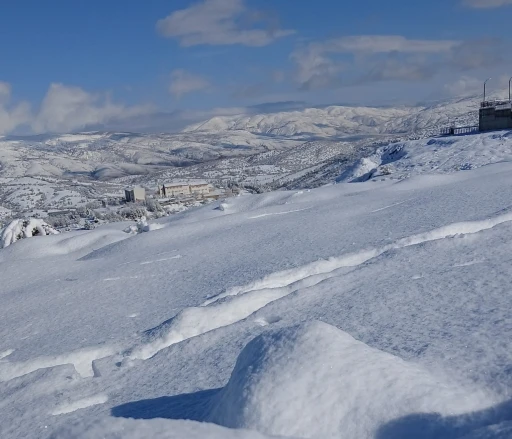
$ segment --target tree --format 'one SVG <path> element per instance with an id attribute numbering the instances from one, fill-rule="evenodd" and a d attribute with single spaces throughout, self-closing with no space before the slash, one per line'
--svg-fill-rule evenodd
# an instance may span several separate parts
<path id="1" fill-rule="evenodd" d="M 12 221 L 1 231 L 0 238 L 0 243 L 3 249 L 21 239 L 37 236 L 44 236 L 60 233 L 41 219 L 31 218 L 28 219 L 16 219 Z"/>

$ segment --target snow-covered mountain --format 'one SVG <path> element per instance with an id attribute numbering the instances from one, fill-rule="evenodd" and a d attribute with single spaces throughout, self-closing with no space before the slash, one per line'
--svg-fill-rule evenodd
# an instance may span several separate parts
<path id="1" fill-rule="evenodd" d="M 310 108 L 299 111 L 291 111 L 266 114 L 216 117 L 204 122 L 195 124 L 185 128 L 184 132 L 202 132 L 219 133 L 229 131 L 245 131 L 255 134 L 264 134 L 276 136 L 318 136 L 322 137 L 389 134 L 418 133 L 428 130 L 438 131 L 440 127 L 452 122 L 475 123 L 475 112 L 477 112 L 479 97 L 458 99 L 427 106 L 405 107 L 394 108 L 384 107 L 379 108 L 361 107 L 330 106 L 325 108 Z"/>
<path id="2" fill-rule="evenodd" d="M 180 178 L 205 178 L 211 181 L 230 181 L 255 186 L 264 185 L 266 189 L 312 187 L 332 181 L 352 162 L 373 153 L 378 146 L 396 141 L 425 137 L 439 133 L 440 128 L 449 124 L 468 125 L 476 122 L 477 98 L 467 98 L 425 106 L 402 108 L 376 108 L 335 106 L 252 115 L 217 117 L 172 134 L 147 134 L 96 132 L 26 137 L 8 137 L 0 139 L 0 217 L 33 209 L 61 208 L 83 204 L 99 198 L 113 190 L 119 192 L 125 184 L 144 184 L 153 190 L 158 182 Z"/>
<path id="3" fill-rule="evenodd" d="M 178 167 L 225 157 L 250 155 L 268 150 L 285 148 L 289 145 L 280 139 L 263 139 L 248 132 L 211 135 L 201 134 L 143 134 L 121 133 L 100 133 L 95 132 L 65 135 L 54 135 L 23 138 L 11 138 L 0 140 L 0 161 L 2 165 L 0 175 L 6 177 L 17 177 L 38 175 L 60 177 L 83 177 L 95 179 L 109 179 L 125 175 L 144 174 L 165 167 Z"/>
<path id="4" fill-rule="evenodd" d="M 96 178 L 110 178 L 120 175 L 142 173 L 157 166 L 181 166 L 235 156 L 245 156 L 267 151 L 286 149 L 295 146 L 301 141 L 318 137 L 331 140 L 377 135 L 416 134 L 430 129 L 436 132 L 450 121 L 470 119 L 477 106 L 477 99 L 469 98 L 426 107 L 396 108 L 341 107 L 335 106 L 248 116 L 217 117 L 184 129 L 182 133 L 164 134 L 104 133 L 99 132 L 0 139 L 0 149 L 1 177 L 15 177 L 33 175 L 63 176 L 68 174 L 87 175 Z"/>
<path id="5" fill-rule="evenodd" d="M 493 439 L 512 437 L 510 393 L 512 389 L 509 310 L 512 305 L 509 249 L 512 241 L 512 135 L 508 131 L 442 139 L 402 141 L 365 158 L 377 162 L 379 176 L 360 183 L 339 183 L 316 189 L 281 191 L 235 197 L 150 223 L 143 233 L 125 233 L 126 224 L 114 223 L 96 229 L 20 240 L 0 251 L 0 438 L 77 439 L 204 438 L 262 439 L 270 437 L 372 439 Z M 394 166 L 390 173 L 384 172 L 384 166 Z"/>

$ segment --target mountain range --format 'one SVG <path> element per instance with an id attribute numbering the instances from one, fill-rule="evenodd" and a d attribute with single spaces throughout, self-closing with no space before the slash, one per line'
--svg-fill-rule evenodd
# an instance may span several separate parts
<path id="1" fill-rule="evenodd" d="M 391 142 L 428 137 L 439 134 L 440 128 L 450 124 L 461 125 L 474 125 L 477 119 L 478 97 L 470 97 L 417 106 L 385 107 L 331 106 L 233 116 L 219 116 L 189 126 L 176 133 L 138 133 L 102 131 L 17 137 L 13 136 L 0 138 L 0 205 L 5 209 L 19 211 L 36 207 L 45 207 L 47 201 L 19 203 L 19 194 L 48 183 L 53 190 L 72 190 L 68 181 L 87 187 L 87 191 L 80 190 L 80 196 L 72 197 L 71 204 L 86 202 L 91 196 L 90 186 L 102 186 L 107 181 L 119 191 L 126 183 L 154 185 L 159 181 L 180 178 L 204 178 L 221 182 L 226 180 L 255 185 L 266 185 L 272 188 L 313 186 L 334 180 L 350 163 L 370 154 L 377 148 Z M 59 207 L 60 196 L 54 207 Z M 68 193 L 64 198 L 69 203 Z"/>

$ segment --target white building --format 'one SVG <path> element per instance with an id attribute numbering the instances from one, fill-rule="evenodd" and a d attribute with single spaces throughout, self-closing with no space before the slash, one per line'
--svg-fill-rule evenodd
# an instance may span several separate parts
<path id="1" fill-rule="evenodd" d="M 198 197 L 209 194 L 213 190 L 213 186 L 209 184 L 203 180 L 193 180 L 195 181 L 183 182 L 177 182 L 165 183 L 159 190 L 160 195 L 164 197 L 183 197 L 194 196 Z"/>
<path id="2" fill-rule="evenodd" d="M 190 183 L 190 190 L 192 194 L 203 195 L 210 193 L 210 192 L 213 188 L 213 186 L 209 184 L 205 181 L 196 181 L 198 182 L 194 182 Z"/>
<path id="3" fill-rule="evenodd" d="M 125 199 L 128 203 L 129 202 L 145 201 L 145 189 L 141 187 L 133 187 L 131 188 L 126 188 L 125 191 Z"/>
<path id="4" fill-rule="evenodd" d="M 190 188 L 188 183 L 180 182 L 176 182 L 172 183 L 167 183 L 163 185 L 160 191 L 161 196 L 166 197 L 171 197 L 186 196 L 190 195 Z"/>

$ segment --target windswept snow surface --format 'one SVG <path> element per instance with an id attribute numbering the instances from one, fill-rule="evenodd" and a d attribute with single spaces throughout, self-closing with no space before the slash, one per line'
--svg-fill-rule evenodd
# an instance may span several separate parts
<path id="1" fill-rule="evenodd" d="M 433 438 L 500 438 L 512 436 L 511 316 L 512 162 L 484 165 L 483 158 L 476 169 L 459 172 L 447 165 L 424 175 L 328 186 L 313 190 L 289 191 L 235 197 L 146 224 L 132 228 L 126 223 L 20 241 L 0 251 L 0 438 L 248 438 L 280 437 L 361 439 Z M 488 134 L 461 139 L 439 151 L 448 154 L 458 148 L 476 157 Z M 433 145 L 409 144 L 394 166 L 414 165 Z M 502 158 L 506 159 L 508 140 L 504 138 Z"/>
<path id="2" fill-rule="evenodd" d="M 378 148 L 376 152 L 370 156 L 359 160 L 343 172 L 337 180 L 341 182 L 359 182 L 368 180 L 375 177 L 404 178 L 413 175 L 428 174 L 443 174 L 469 170 L 493 163 L 512 161 L 512 131 L 507 130 L 460 136 L 440 137 L 395 143 Z"/>

